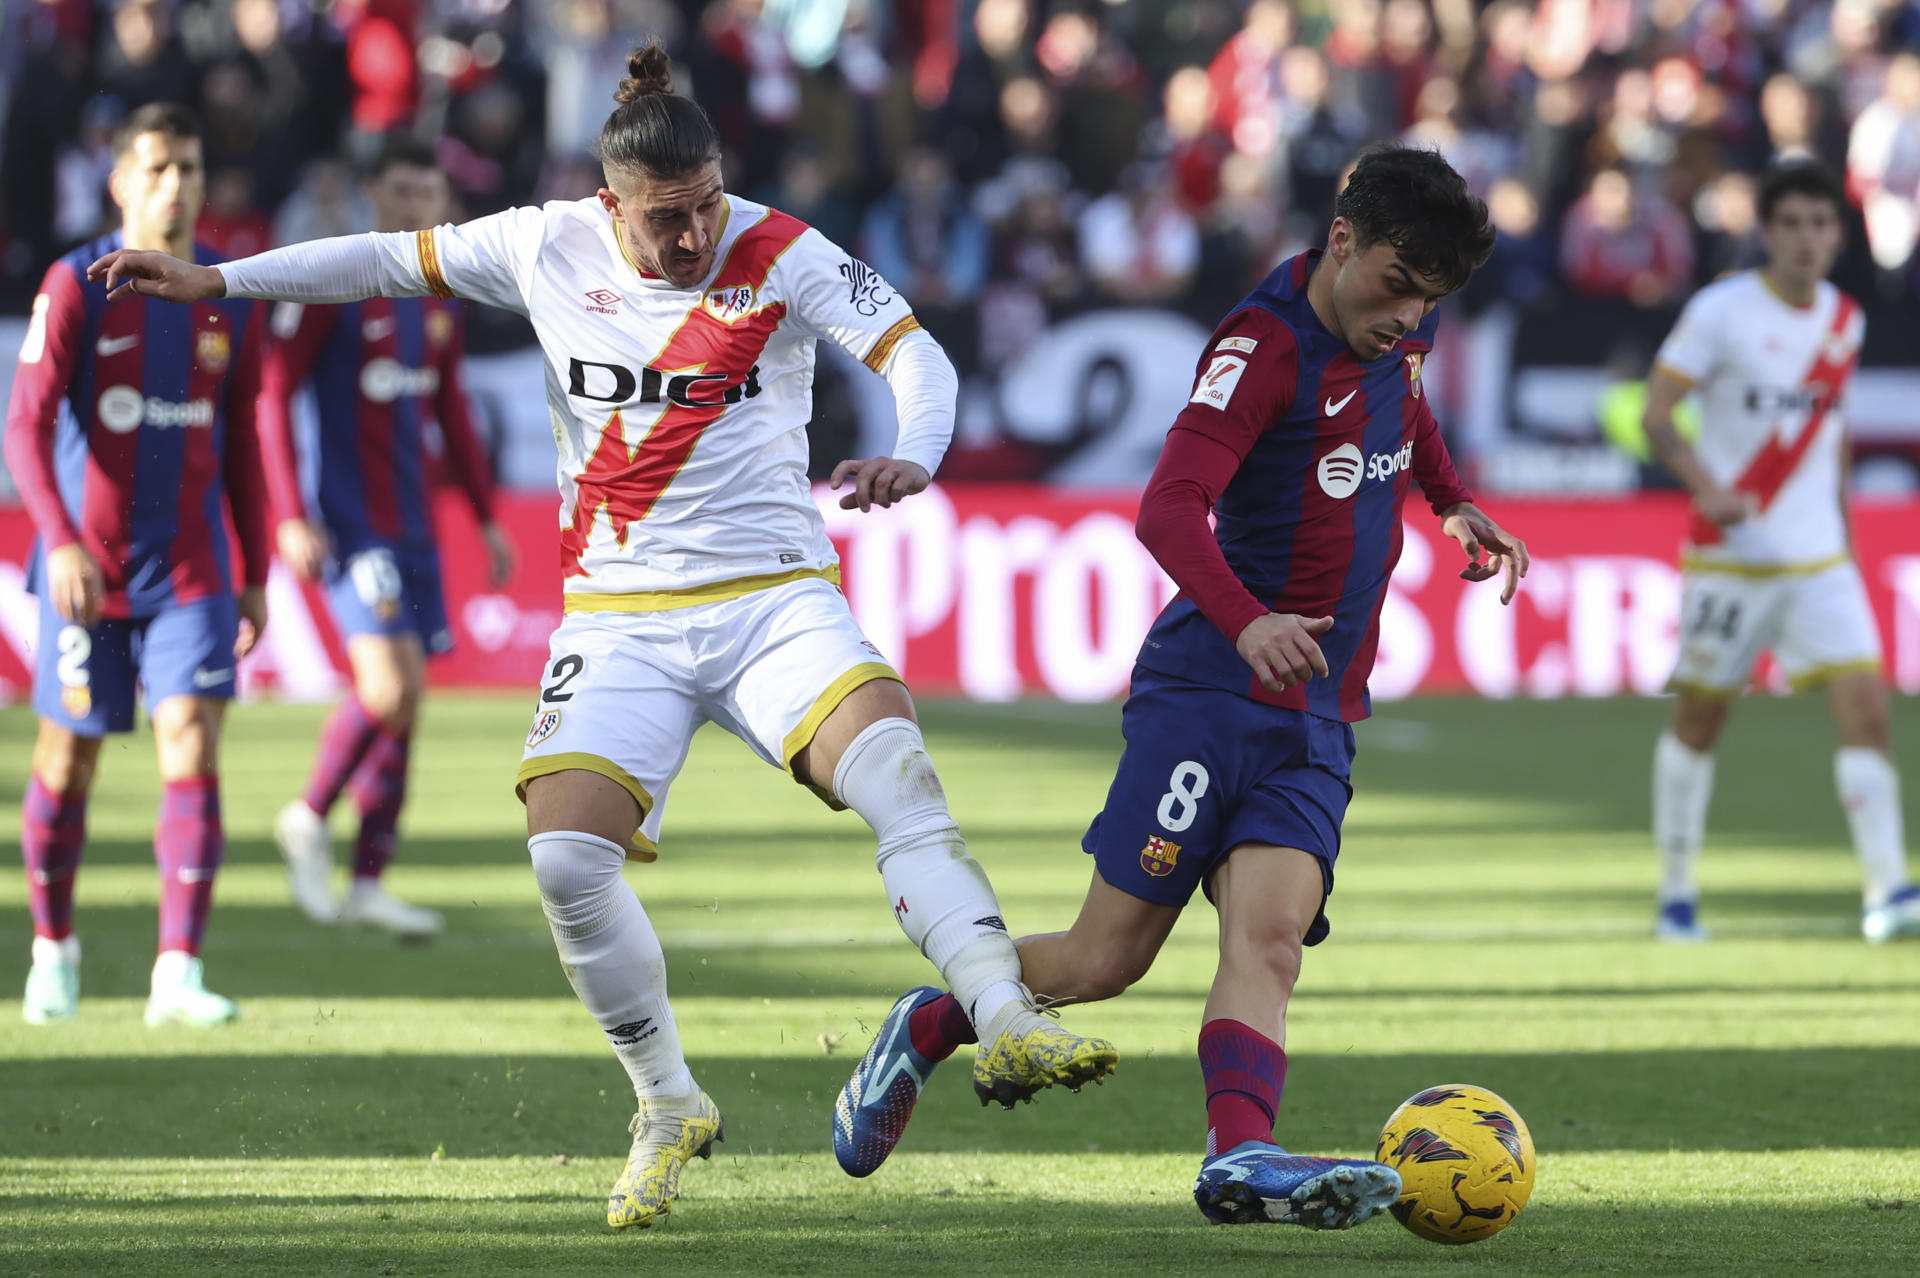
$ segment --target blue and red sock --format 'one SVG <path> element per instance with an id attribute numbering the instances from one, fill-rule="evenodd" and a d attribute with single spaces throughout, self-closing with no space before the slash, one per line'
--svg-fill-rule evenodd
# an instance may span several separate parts
<path id="1" fill-rule="evenodd" d="M 210 911 L 214 882 L 225 852 L 218 777 L 211 775 L 165 782 L 155 834 L 155 855 L 161 878 L 159 914 L 159 951 L 180 950 L 197 956 Z"/>
<path id="2" fill-rule="evenodd" d="M 924 1005 L 910 1014 L 908 1025 L 911 1040 L 916 1051 L 933 1062 L 947 1059 L 959 1045 L 977 1042 L 977 1033 L 965 1010 L 950 992 Z"/>
<path id="3" fill-rule="evenodd" d="M 381 731 L 379 721 L 369 714 L 356 698 L 350 695 L 338 705 L 323 727 L 318 751 L 303 799 L 313 811 L 324 817 L 360 767 Z"/>
<path id="4" fill-rule="evenodd" d="M 22 808 L 21 845 L 27 881 L 30 912 L 36 936 L 58 941 L 71 935 L 75 884 L 85 836 L 87 794 L 55 794 L 34 775 L 29 781 Z"/>
<path id="5" fill-rule="evenodd" d="M 354 797 L 361 819 L 354 849 L 353 874 L 354 879 L 379 879 L 392 858 L 400 812 L 405 798 L 410 760 L 411 730 L 396 733 L 385 729 L 378 732 L 354 780 Z"/>
<path id="6" fill-rule="evenodd" d="M 1240 1021 L 1222 1018 L 1206 1021 L 1199 1035 L 1198 1054 L 1205 1086 L 1208 1127 L 1206 1153 L 1210 1157 L 1250 1140 L 1272 1141 L 1274 1122 L 1285 1080 L 1286 1058 L 1283 1047 Z"/>

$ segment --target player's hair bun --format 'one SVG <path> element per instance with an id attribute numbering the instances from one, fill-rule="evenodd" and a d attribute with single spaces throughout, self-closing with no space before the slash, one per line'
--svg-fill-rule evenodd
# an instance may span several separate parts
<path id="1" fill-rule="evenodd" d="M 628 61 L 628 77 L 622 80 L 614 95 L 616 102 L 625 105 L 647 96 L 672 95 L 674 91 L 671 58 L 657 42 L 631 52 Z"/>

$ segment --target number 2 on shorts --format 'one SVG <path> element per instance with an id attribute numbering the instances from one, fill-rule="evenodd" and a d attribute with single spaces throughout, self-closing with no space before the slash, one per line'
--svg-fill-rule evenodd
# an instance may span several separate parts
<path id="1" fill-rule="evenodd" d="M 563 689 L 584 670 L 585 660 L 576 654 L 566 654 L 553 661 L 548 677 L 556 681 L 543 688 L 541 700 L 546 703 L 557 703 L 571 700 L 574 694 Z"/>
<path id="2" fill-rule="evenodd" d="M 1188 760 L 1178 764 L 1171 774 L 1168 791 L 1160 800 L 1156 815 L 1163 828 L 1172 833 L 1179 833 L 1190 827 L 1198 814 L 1198 800 L 1205 795 L 1210 783 L 1209 774 L 1204 766 L 1195 761 Z"/>

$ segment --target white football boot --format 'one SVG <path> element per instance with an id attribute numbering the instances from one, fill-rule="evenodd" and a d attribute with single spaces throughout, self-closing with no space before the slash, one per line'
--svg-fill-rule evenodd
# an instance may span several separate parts
<path id="1" fill-rule="evenodd" d="M 178 950 L 169 950 L 158 954 L 152 973 L 150 995 L 145 1012 L 145 1022 L 150 1028 L 174 1023 L 205 1029 L 231 1022 L 239 1013 L 234 1001 L 206 990 L 202 964 L 199 958 Z"/>
<path id="2" fill-rule="evenodd" d="M 42 1025 L 73 1020 L 78 1012 L 80 947 L 77 937 L 70 935 L 64 939 L 56 940 L 35 936 L 31 946 L 32 962 L 26 981 L 22 1007 L 23 1018 L 27 1024 Z"/>
<path id="3" fill-rule="evenodd" d="M 339 914 L 339 922 L 377 928 L 404 938 L 423 939 L 436 935 L 444 929 L 445 919 L 439 912 L 407 903 L 395 897 L 386 890 L 380 880 L 355 878 Z"/>
<path id="4" fill-rule="evenodd" d="M 1901 938 L 1920 937 L 1920 887 L 1911 884 L 1895 892 L 1879 905 L 1865 910 L 1862 917 L 1862 933 L 1867 942 L 1878 943 Z"/>
<path id="5" fill-rule="evenodd" d="M 312 921 L 323 924 L 340 922 L 341 904 L 332 889 L 333 867 L 329 835 L 325 819 L 317 814 L 302 800 L 296 799 L 282 808 L 275 821 L 274 834 L 287 870 L 289 887 L 296 906 Z"/>

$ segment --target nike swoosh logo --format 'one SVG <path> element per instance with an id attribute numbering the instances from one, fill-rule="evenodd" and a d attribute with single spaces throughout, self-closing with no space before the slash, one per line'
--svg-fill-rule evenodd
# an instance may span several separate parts
<path id="1" fill-rule="evenodd" d="M 139 334 L 132 334 L 119 338 L 100 337 L 96 345 L 96 353 L 102 357 L 109 357 L 131 348 L 140 341 Z"/>
<path id="2" fill-rule="evenodd" d="M 1330 418 L 1338 415 L 1355 396 L 1358 388 L 1355 388 L 1337 402 L 1329 398 L 1324 405 L 1325 415 Z"/>
<path id="3" fill-rule="evenodd" d="M 363 338 L 368 341 L 379 341 L 395 330 L 395 322 L 391 319 L 374 319 L 366 322 L 363 326 Z"/>
<path id="4" fill-rule="evenodd" d="M 231 678 L 232 672 L 230 668 L 212 671 L 198 670 L 193 674 L 193 685 L 198 688 L 207 688 L 216 686 Z"/>

